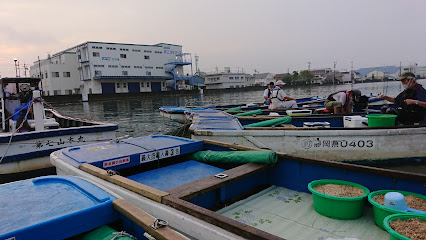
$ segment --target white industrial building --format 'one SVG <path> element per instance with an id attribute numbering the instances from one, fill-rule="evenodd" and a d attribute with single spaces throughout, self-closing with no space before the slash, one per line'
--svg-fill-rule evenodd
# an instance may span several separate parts
<path id="1" fill-rule="evenodd" d="M 217 89 L 238 88 L 242 88 L 247 86 L 246 79 L 246 74 L 244 73 L 233 73 L 231 72 L 229 67 L 225 67 L 225 71 L 220 73 L 216 73 L 208 74 L 205 77 L 205 82 L 206 89 Z"/>
<path id="2" fill-rule="evenodd" d="M 42 90 L 46 96 L 58 95 L 83 94 L 120 93 L 165 91 L 169 89 L 187 89 L 192 80 L 192 61 L 190 53 L 182 53 L 182 46 L 163 43 L 152 45 L 145 45 L 97 42 L 86 42 L 60 52 L 36 62 L 30 68 L 30 75 L 34 77 L 42 77 Z M 191 67 L 187 74 L 184 73 L 184 66 Z"/>

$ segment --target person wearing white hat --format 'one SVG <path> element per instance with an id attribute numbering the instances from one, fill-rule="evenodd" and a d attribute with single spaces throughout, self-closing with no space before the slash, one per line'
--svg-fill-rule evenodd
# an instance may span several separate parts
<path id="1" fill-rule="evenodd" d="M 282 80 L 278 80 L 275 84 L 276 87 L 272 90 L 271 103 L 271 104 L 268 109 L 275 110 L 284 110 L 298 107 L 294 97 L 292 98 L 286 95 L 282 88 L 285 84 Z"/>

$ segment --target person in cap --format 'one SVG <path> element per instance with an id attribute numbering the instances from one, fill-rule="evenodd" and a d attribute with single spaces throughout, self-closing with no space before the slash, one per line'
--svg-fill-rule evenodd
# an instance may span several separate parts
<path id="1" fill-rule="evenodd" d="M 411 72 L 405 72 L 396 80 L 400 81 L 404 90 L 395 98 L 384 95 L 379 95 L 379 99 L 384 99 L 390 102 L 393 102 L 400 107 L 396 108 L 382 107 L 381 112 L 384 113 L 394 114 L 398 115 L 397 119 L 398 123 L 406 125 L 413 125 L 413 124 L 424 120 L 424 114 L 426 114 L 426 91 L 424 87 L 416 82 L 415 75 Z"/>
<path id="2" fill-rule="evenodd" d="M 271 104 L 268 109 L 275 110 L 284 110 L 298 107 L 294 97 L 292 98 L 286 95 L 282 88 L 285 84 L 282 80 L 278 80 L 275 84 L 275 88 L 272 89 L 271 100 Z"/>
<path id="3" fill-rule="evenodd" d="M 265 89 L 264 93 L 265 105 L 270 105 L 271 101 L 272 90 L 274 87 L 274 82 L 270 82 L 267 89 Z"/>
<path id="4" fill-rule="evenodd" d="M 357 89 L 355 89 L 351 90 L 341 91 L 330 94 L 326 100 L 324 105 L 327 110 L 332 110 L 334 114 L 347 113 L 352 113 L 353 107 L 355 103 L 354 102 L 354 101 L 358 102 L 361 96 L 361 91 Z"/>

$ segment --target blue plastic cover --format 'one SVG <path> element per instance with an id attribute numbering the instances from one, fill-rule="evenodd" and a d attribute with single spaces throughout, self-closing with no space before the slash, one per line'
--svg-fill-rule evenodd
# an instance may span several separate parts
<path id="1" fill-rule="evenodd" d="M 219 168 L 203 163 L 192 160 L 184 162 L 153 170 L 146 172 L 141 173 L 127 177 L 130 179 L 149 186 L 160 190 L 165 191 L 185 184 L 191 182 L 225 171 L 224 169 Z"/>
<path id="2" fill-rule="evenodd" d="M 190 108 L 181 107 L 175 106 L 164 106 L 160 108 L 160 111 L 170 113 L 183 113 L 188 110 L 190 110 Z"/>
<path id="3" fill-rule="evenodd" d="M 112 208 L 112 201 L 116 199 L 115 197 L 92 184 L 80 178 L 65 176 L 49 176 L 4 184 L 0 186 L 0 210 L 2 217 L 0 217 L 0 239 L 5 239 L 13 237 L 16 239 L 61 239 L 81 233 L 115 220 L 119 217 Z"/>
<path id="4" fill-rule="evenodd" d="M 157 160 L 190 153 L 202 150 L 203 148 L 203 142 L 185 138 L 163 135 L 157 135 L 155 136 L 147 136 L 123 140 L 118 143 L 100 143 L 69 148 L 61 150 L 66 157 L 65 161 L 75 166 L 85 163 L 88 163 L 104 169 L 111 169 L 115 170 L 138 165 Z"/>

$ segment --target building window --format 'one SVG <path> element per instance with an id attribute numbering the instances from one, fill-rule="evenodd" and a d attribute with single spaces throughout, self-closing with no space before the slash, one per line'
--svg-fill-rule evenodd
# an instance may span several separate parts
<path id="1" fill-rule="evenodd" d="M 120 58 L 126 58 L 126 54 L 120 54 Z"/>
<path id="2" fill-rule="evenodd" d="M 72 90 L 65 90 L 65 95 L 72 95 Z"/>
<path id="3" fill-rule="evenodd" d="M 70 76 L 70 72 L 63 72 L 63 77 L 65 78 L 69 78 Z"/>
<path id="4" fill-rule="evenodd" d="M 54 90 L 54 95 L 61 95 L 61 90 Z"/>
<path id="5" fill-rule="evenodd" d="M 118 66 L 116 65 L 108 65 L 108 68 L 118 68 Z"/>
<path id="6" fill-rule="evenodd" d="M 122 71 L 122 75 L 125 76 L 129 75 L 128 74 L 128 71 Z"/>
<path id="7" fill-rule="evenodd" d="M 97 70 L 95 72 L 95 76 L 101 76 L 102 75 L 101 71 Z"/>
<path id="8" fill-rule="evenodd" d="M 149 50 L 144 50 L 144 52 L 149 53 L 153 52 Z"/>
<path id="9" fill-rule="evenodd" d="M 94 49 L 102 49 L 102 47 L 94 46 L 91 47 Z"/>
<path id="10" fill-rule="evenodd" d="M 165 82 L 162 82 L 162 86 L 165 87 Z"/>
<path id="11" fill-rule="evenodd" d="M 156 69 L 163 69 L 163 67 L 156 67 Z"/>
<path id="12" fill-rule="evenodd" d="M 49 73 L 45 72 L 45 78 L 48 78 L 48 74 Z"/>
<path id="13" fill-rule="evenodd" d="M 151 74 L 151 72 L 150 71 L 146 71 L 146 75 L 150 76 Z M 148 85 L 147 87 L 149 87 Z"/>
<path id="14" fill-rule="evenodd" d="M 93 52 L 93 57 L 100 57 L 100 56 L 99 52 Z"/>
<path id="15" fill-rule="evenodd" d="M 235 79 L 233 77 L 229 77 L 229 79 Z"/>
<path id="16" fill-rule="evenodd" d="M 142 82 L 140 83 L 141 87 L 144 87 L 144 83 Z"/>
<path id="17" fill-rule="evenodd" d="M 161 51 L 155 51 L 155 53 L 163 54 L 162 53 Z"/>
<path id="18" fill-rule="evenodd" d="M 147 84 L 146 84 L 148 88 L 150 87 L 150 83 L 148 81 Z"/>
<path id="19" fill-rule="evenodd" d="M 141 50 L 136 49 L 132 49 L 133 52 L 141 52 Z"/>
<path id="20" fill-rule="evenodd" d="M 127 86 L 127 84 L 125 83 L 123 83 L 123 88 L 126 88 Z"/>
<path id="21" fill-rule="evenodd" d="M 116 48 L 108 47 L 105 48 L 108 50 L 116 50 Z"/>
<path id="22" fill-rule="evenodd" d="M 120 83 L 116 83 L 116 88 L 120 88 Z"/>
<path id="23" fill-rule="evenodd" d="M 124 48 L 120 48 L 121 51 L 129 51 L 129 50 Z"/>
<path id="24" fill-rule="evenodd" d="M 241 78 L 242 79 L 244 79 L 243 75 Z"/>
<path id="25" fill-rule="evenodd" d="M 147 54 L 146 56 L 145 54 L 144 59 L 149 60 L 150 58 Z"/>
<path id="26" fill-rule="evenodd" d="M 235 77 L 235 79 L 239 79 L 239 77 Z"/>
<path id="27" fill-rule="evenodd" d="M 153 69 L 153 67 L 151 66 L 145 66 L 146 69 Z"/>
<path id="28" fill-rule="evenodd" d="M 94 67 L 103 68 L 105 66 L 103 65 L 94 65 Z"/>
<path id="29" fill-rule="evenodd" d="M 52 72 L 52 77 L 55 78 L 59 77 L 59 72 Z"/>

